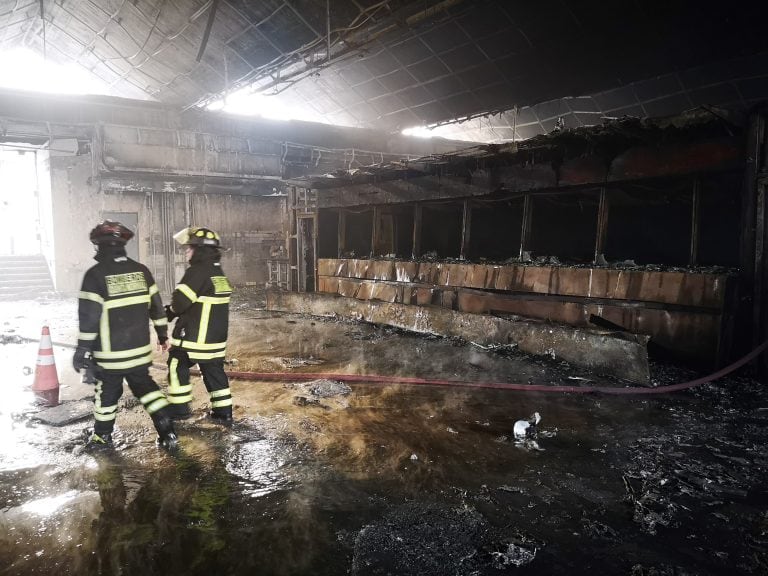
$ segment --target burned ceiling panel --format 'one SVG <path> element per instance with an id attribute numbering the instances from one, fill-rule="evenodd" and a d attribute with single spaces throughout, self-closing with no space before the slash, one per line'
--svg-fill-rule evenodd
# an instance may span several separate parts
<path id="1" fill-rule="evenodd" d="M 535 136 L 523 142 L 478 145 L 420 158 L 400 159 L 385 158 L 373 165 L 358 165 L 347 170 L 339 169 L 325 175 L 317 171 L 293 181 L 296 185 L 314 189 L 326 189 L 386 182 L 395 180 L 406 181 L 425 176 L 455 176 L 502 193 L 508 191 L 498 180 L 505 173 L 513 173 L 522 166 L 529 175 L 536 173 L 533 188 L 573 186 L 617 180 L 643 179 L 673 173 L 693 173 L 699 171 L 733 169 L 740 166 L 741 143 L 746 123 L 744 115 L 720 109 L 699 109 L 678 116 L 655 119 L 622 118 L 609 121 L 602 125 L 576 128 L 559 128 L 547 134 Z M 496 176 L 488 178 L 494 170 Z"/>
<path id="2" fill-rule="evenodd" d="M 395 131 L 412 125 L 431 124 L 583 96 L 605 101 L 599 108 L 642 117 L 677 112 L 700 104 L 722 104 L 723 99 L 744 103 L 768 96 L 768 38 L 760 28 L 768 10 L 764 3 L 745 7 L 737 2 L 712 6 L 690 1 L 661 4 L 629 2 L 607 10 L 604 3 L 564 0 L 512 3 L 502 0 L 333 0 L 269 0 L 256 3 L 243 0 L 126 0 L 67 2 L 48 0 L 0 1 L 0 49 L 30 48 L 59 63 L 77 63 L 108 84 L 113 95 L 156 100 L 184 108 L 211 102 L 225 93 L 252 85 L 286 102 L 312 110 L 318 118 L 334 123 Z M 536 112 L 534 129 L 509 125 L 501 138 L 521 138 L 552 129 L 560 112 Z M 599 122 L 593 101 L 586 110 L 566 110 L 575 126 Z M 697 75 L 717 75 L 718 66 L 739 81 L 715 86 L 697 81 Z M 742 75 L 734 62 L 762 61 L 758 68 L 747 66 Z"/>

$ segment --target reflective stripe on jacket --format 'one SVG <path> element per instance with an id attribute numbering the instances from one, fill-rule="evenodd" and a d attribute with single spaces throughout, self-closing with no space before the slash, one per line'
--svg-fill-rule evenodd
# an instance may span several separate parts
<path id="1" fill-rule="evenodd" d="M 225 357 L 228 328 L 229 305 L 232 288 L 218 261 L 204 260 L 193 264 L 187 270 L 172 294 L 171 307 L 178 315 L 171 340 L 171 345 L 184 349 L 194 362 L 214 361 Z"/>
<path id="2" fill-rule="evenodd" d="M 114 373 L 125 373 L 152 363 L 152 347 L 150 339 L 149 324 L 151 320 L 160 341 L 167 337 L 167 321 L 158 289 L 150 272 L 145 266 L 126 257 L 119 255 L 113 258 L 97 258 L 100 262 L 86 272 L 79 295 L 78 315 L 79 319 L 78 346 L 91 350 L 96 363 L 104 370 Z"/>

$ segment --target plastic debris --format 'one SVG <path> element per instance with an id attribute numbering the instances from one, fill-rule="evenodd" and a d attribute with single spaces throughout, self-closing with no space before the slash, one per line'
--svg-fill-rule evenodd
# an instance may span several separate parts
<path id="1" fill-rule="evenodd" d="M 537 412 L 535 412 L 529 419 L 516 421 L 513 428 L 513 434 L 516 439 L 521 440 L 528 438 L 535 438 L 537 435 L 537 426 L 541 420 L 541 415 Z"/>

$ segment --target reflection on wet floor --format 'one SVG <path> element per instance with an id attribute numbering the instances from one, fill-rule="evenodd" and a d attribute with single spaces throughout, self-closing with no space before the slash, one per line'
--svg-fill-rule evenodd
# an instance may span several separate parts
<path id="1" fill-rule="evenodd" d="M 206 421 L 203 385 L 195 383 L 194 418 L 178 426 L 183 449 L 171 456 L 155 447 L 147 417 L 134 405 L 124 404 L 118 417 L 117 450 L 98 453 L 82 451 L 82 423 L 52 429 L 36 422 L 22 367 L 34 344 L 0 345 L 10 393 L 0 410 L 3 443 L 0 458 L 0 575 L 64 574 L 355 574 L 765 574 L 768 563 L 768 491 L 765 486 L 768 395 L 758 383 L 738 377 L 686 393 L 648 399 L 517 393 L 499 390 L 354 384 L 334 397 L 304 385 L 233 381 L 236 422 L 230 429 Z M 248 319 L 234 317 L 232 356 L 239 370 L 289 370 L 281 358 L 317 360 L 323 364 L 296 362 L 291 370 L 309 372 L 396 373 L 413 376 L 559 383 L 570 376 L 600 379 L 556 363 L 480 350 L 470 344 L 400 334 L 370 326 L 283 316 Z M 513 422 L 539 411 L 537 448 L 513 438 Z"/>

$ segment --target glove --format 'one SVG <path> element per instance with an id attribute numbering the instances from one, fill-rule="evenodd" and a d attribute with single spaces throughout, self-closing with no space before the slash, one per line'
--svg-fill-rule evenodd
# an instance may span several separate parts
<path id="1" fill-rule="evenodd" d="M 172 321 L 179 316 L 178 314 L 173 311 L 170 305 L 165 305 L 164 307 L 166 315 L 166 317 L 169 322 Z"/>
<path id="2" fill-rule="evenodd" d="M 72 363 L 73 367 L 76 372 L 80 372 L 82 369 L 86 368 L 89 363 L 90 359 L 88 357 L 91 351 L 86 348 L 82 347 L 77 347 L 73 357 Z"/>

